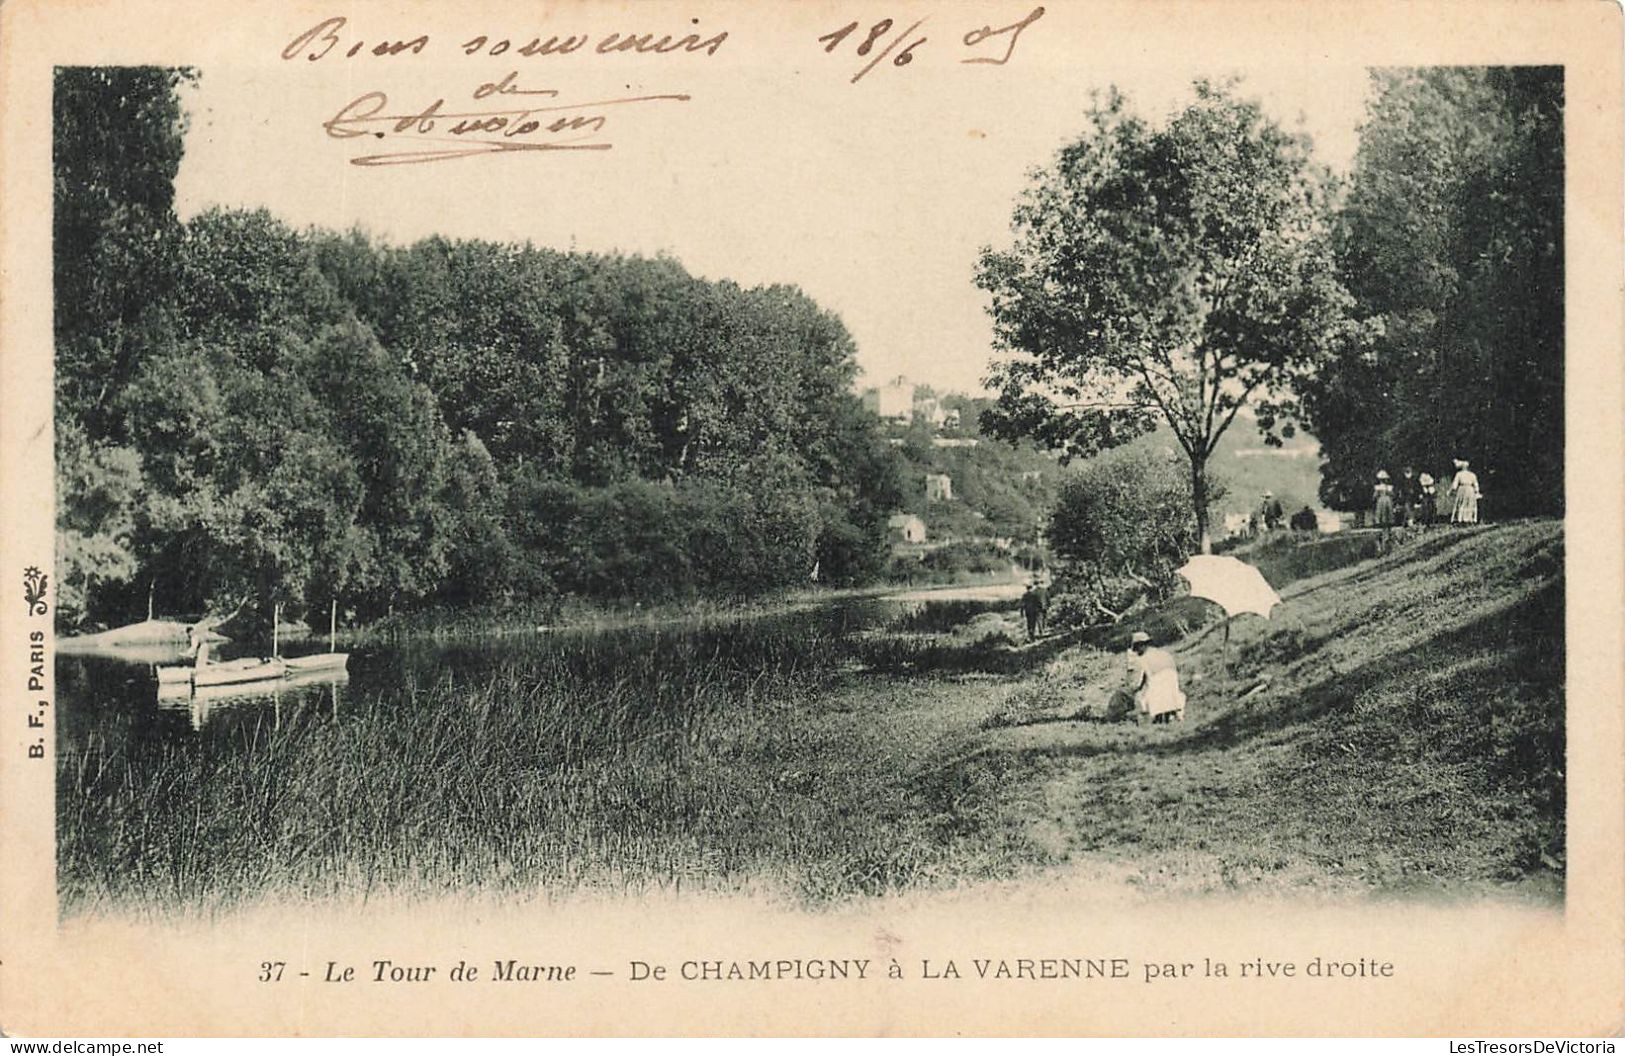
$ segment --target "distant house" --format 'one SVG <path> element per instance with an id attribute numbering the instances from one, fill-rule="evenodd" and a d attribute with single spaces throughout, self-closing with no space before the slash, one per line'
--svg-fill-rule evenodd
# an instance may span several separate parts
<path id="1" fill-rule="evenodd" d="M 942 428 L 946 420 L 947 413 L 942 407 L 939 400 L 933 397 L 916 397 L 912 411 L 913 416 L 929 423 L 935 428 Z"/>
<path id="2" fill-rule="evenodd" d="M 955 437 L 933 437 L 931 443 L 938 448 L 975 448 L 979 442 L 977 438 Z"/>
<path id="3" fill-rule="evenodd" d="M 928 394 L 931 390 L 915 385 L 902 375 L 885 381 L 882 385 L 864 390 L 861 395 L 864 407 L 884 420 L 905 426 L 915 421 L 922 421 L 938 429 L 951 425 L 956 428 L 960 421 L 958 412 L 946 409 L 939 398 Z"/>
<path id="4" fill-rule="evenodd" d="M 913 418 L 915 404 L 916 386 L 900 375 L 878 387 L 865 390 L 862 399 L 865 407 L 881 418 L 906 423 Z"/>
<path id="5" fill-rule="evenodd" d="M 926 499 L 931 502 L 944 502 L 951 501 L 953 497 L 951 478 L 946 474 L 927 474 L 925 480 Z"/>
<path id="6" fill-rule="evenodd" d="M 887 523 L 890 537 L 893 542 L 921 544 L 926 541 L 927 531 L 925 522 L 918 515 L 899 513 L 890 516 Z"/>

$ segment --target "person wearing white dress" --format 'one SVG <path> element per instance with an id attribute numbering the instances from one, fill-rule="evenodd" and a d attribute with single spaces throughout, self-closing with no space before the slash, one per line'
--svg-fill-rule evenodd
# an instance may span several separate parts
<path id="1" fill-rule="evenodd" d="M 1477 476 L 1470 468 L 1469 460 L 1457 459 L 1453 461 L 1457 470 L 1450 487 L 1454 500 L 1452 515 L 1452 523 L 1461 524 L 1477 524 L 1479 519 L 1478 512 L 1478 504 L 1482 494 Z"/>
<path id="2" fill-rule="evenodd" d="M 1374 488 L 1374 519 L 1377 526 L 1385 529 L 1394 526 L 1394 488 L 1391 482 L 1389 473 L 1385 470 L 1379 470 Z"/>
<path id="3" fill-rule="evenodd" d="M 1180 688 L 1177 668 L 1172 655 L 1163 649 L 1151 647 L 1149 635 L 1144 632 L 1135 632 L 1131 639 L 1129 682 L 1137 709 L 1154 723 L 1184 720 L 1186 697 Z"/>

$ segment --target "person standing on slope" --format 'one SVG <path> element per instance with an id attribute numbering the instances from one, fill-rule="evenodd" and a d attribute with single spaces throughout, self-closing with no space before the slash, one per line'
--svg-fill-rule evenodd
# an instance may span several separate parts
<path id="1" fill-rule="evenodd" d="M 1452 523 L 1461 524 L 1477 524 L 1479 520 L 1478 504 L 1482 495 L 1476 474 L 1472 471 L 1468 460 L 1458 458 L 1453 461 L 1457 471 L 1451 485 L 1450 489 L 1454 496 L 1454 506 L 1452 516 Z"/>
<path id="2" fill-rule="evenodd" d="M 1038 575 L 1035 573 L 1021 599 L 1023 614 L 1025 618 L 1028 642 L 1034 641 L 1044 630 L 1044 621 L 1047 610 L 1048 598 L 1047 592 Z"/>
<path id="3" fill-rule="evenodd" d="M 1374 492 L 1374 517 L 1376 526 L 1385 530 L 1394 526 L 1394 488 L 1390 481 L 1390 476 L 1386 470 L 1378 470 Z"/>
<path id="4" fill-rule="evenodd" d="M 1418 496 L 1416 518 L 1426 528 L 1433 524 L 1437 515 L 1437 496 L 1435 480 L 1430 474 L 1423 472 L 1418 479 Z"/>

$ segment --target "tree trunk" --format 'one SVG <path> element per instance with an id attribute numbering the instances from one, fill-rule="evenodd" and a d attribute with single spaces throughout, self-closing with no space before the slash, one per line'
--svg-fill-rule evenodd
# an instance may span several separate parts
<path id="1" fill-rule="evenodd" d="M 1212 554 L 1212 543 L 1209 524 L 1209 483 L 1206 471 L 1205 458 L 1193 454 L 1190 459 L 1192 500 L 1195 513 L 1200 550 L 1202 554 Z"/>

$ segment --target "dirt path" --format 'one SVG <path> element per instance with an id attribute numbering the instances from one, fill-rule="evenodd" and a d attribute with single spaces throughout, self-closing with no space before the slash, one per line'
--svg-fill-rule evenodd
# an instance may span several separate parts
<path id="1" fill-rule="evenodd" d="M 1019 580 L 1008 582 L 978 585 L 951 586 L 905 590 L 881 595 L 883 599 L 901 602 L 926 602 L 975 600 L 984 601 L 1012 599 L 1020 599 L 1025 589 L 1025 584 Z"/>

